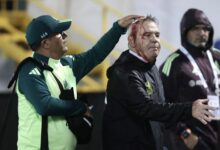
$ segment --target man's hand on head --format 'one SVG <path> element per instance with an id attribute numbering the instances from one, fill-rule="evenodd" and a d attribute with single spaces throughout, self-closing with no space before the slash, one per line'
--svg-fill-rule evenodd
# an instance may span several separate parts
<path id="1" fill-rule="evenodd" d="M 120 19 L 118 22 L 119 25 L 124 28 L 128 28 L 132 23 L 140 19 L 144 19 L 145 17 L 144 16 L 134 15 L 129 15 L 127 16 L 126 16 Z"/>

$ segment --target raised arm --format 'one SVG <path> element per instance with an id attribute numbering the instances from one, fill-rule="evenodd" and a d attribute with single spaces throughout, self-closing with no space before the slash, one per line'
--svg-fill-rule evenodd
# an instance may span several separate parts
<path id="1" fill-rule="evenodd" d="M 126 33 L 127 29 L 131 24 L 133 21 L 137 19 L 143 17 L 141 16 L 134 15 L 130 15 L 120 19 L 116 22 L 114 23 L 112 28 L 99 39 L 98 41 L 92 48 L 85 52 L 77 55 L 73 56 L 73 71 L 76 77 L 77 82 L 90 71 L 98 64 L 101 63 L 112 50 L 118 42 L 122 34 Z"/>

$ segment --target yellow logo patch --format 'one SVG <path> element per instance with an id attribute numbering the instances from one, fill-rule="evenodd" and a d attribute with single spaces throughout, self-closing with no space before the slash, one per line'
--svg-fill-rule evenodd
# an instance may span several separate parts
<path id="1" fill-rule="evenodd" d="M 148 80 L 145 84 L 146 88 L 146 92 L 149 97 L 151 94 L 152 94 L 153 90 L 150 82 Z"/>

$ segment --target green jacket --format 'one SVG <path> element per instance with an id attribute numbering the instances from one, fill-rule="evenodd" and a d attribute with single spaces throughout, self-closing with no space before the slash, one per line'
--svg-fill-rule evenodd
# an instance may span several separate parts
<path id="1" fill-rule="evenodd" d="M 18 150 L 40 150 L 42 115 L 48 115 L 48 137 L 49 149 L 54 150 L 73 150 L 76 146 L 77 141 L 75 137 L 69 129 L 66 123 L 65 116 L 70 116 L 83 114 L 86 110 L 85 105 L 81 102 L 76 100 L 74 101 L 64 101 L 59 99 L 60 89 L 55 79 L 50 71 L 41 69 L 35 63 L 26 63 L 19 72 L 18 83 L 16 87 L 16 91 L 18 95 L 18 115 L 19 119 L 18 134 L 18 143 L 17 141 Z M 75 99 L 77 99 L 76 84 L 90 71 L 108 55 L 117 43 L 120 37 L 126 30 L 118 25 L 117 21 L 110 30 L 89 50 L 83 53 L 76 55 L 68 55 L 63 57 L 59 60 L 55 60 L 41 55 L 37 53 L 34 53 L 33 57 L 39 61 L 42 61 L 53 68 L 53 72 L 60 81 L 65 89 L 74 88 Z"/>

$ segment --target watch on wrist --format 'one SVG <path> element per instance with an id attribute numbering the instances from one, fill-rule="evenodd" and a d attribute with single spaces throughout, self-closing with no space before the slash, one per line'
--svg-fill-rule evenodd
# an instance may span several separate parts
<path id="1" fill-rule="evenodd" d="M 180 135 L 182 139 L 186 139 L 190 136 L 191 132 L 192 131 L 188 128 L 184 130 L 183 130 Z"/>

